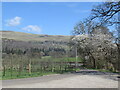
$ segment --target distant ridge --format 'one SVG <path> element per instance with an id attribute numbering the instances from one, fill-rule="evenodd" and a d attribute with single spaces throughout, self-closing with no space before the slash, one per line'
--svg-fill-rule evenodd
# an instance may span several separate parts
<path id="1" fill-rule="evenodd" d="M 68 42 L 70 38 L 70 36 L 64 35 L 48 35 L 44 34 L 46 35 L 40 34 L 35 34 L 20 32 L 10 31 L 0 31 L 1 32 L 2 32 L 2 38 L 13 39 L 13 40 L 24 41 L 38 41 L 42 42 L 47 41 L 54 41 L 61 42 L 59 41 Z"/>

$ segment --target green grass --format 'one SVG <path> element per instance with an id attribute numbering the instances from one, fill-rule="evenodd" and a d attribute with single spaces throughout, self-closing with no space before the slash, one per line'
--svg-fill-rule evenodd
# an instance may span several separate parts
<path id="1" fill-rule="evenodd" d="M 28 72 L 24 71 L 22 71 L 20 75 L 17 71 L 13 70 L 15 71 L 12 71 L 12 75 L 11 76 L 11 71 L 10 70 L 6 70 L 6 73 L 4 77 L 3 75 L 1 79 L 3 80 L 14 79 L 26 78 L 35 77 L 39 77 L 44 75 L 55 74 L 61 74 L 70 72 L 79 71 L 80 69 L 79 68 L 75 69 L 77 68 L 69 69 L 65 70 L 67 71 L 63 70 L 63 67 L 61 72 L 60 70 L 56 68 L 56 70 L 54 72 L 48 71 L 36 72 L 32 72 L 30 75 Z"/>
<path id="2" fill-rule="evenodd" d="M 43 76 L 43 75 L 56 74 L 55 72 L 45 72 L 39 73 L 41 72 L 35 72 L 30 74 L 23 72 L 22 71 L 22 75 L 19 76 L 14 74 L 11 76 L 10 72 L 7 72 L 7 75 L 2 77 L 2 80 L 15 79 L 25 78 L 36 77 Z M 14 71 L 13 73 L 18 73 Z"/>
<path id="3" fill-rule="evenodd" d="M 59 62 L 63 63 L 61 64 L 59 63 L 54 65 L 54 64 L 52 65 L 56 68 L 55 69 L 54 71 L 51 71 L 51 66 L 50 66 L 44 71 L 43 69 L 42 71 L 40 65 L 42 65 L 38 63 L 34 64 L 33 62 L 32 66 L 31 70 L 32 68 L 32 73 L 30 74 L 29 75 L 28 71 L 23 68 L 20 74 L 18 69 L 14 70 L 13 68 L 12 73 L 11 75 L 11 70 L 7 69 L 5 72 L 5 76 L 2 77 L 3 80 L 10 79 L 16 79 L 23 78 L 36 77 L 45 75 L 54 74 L 60 74 L 70 72 L 79 71 L 80 69 L 75 70 L 77 69 L 75 68 L 70 68 L 67 66 L 65 65 L 67 64 L 61 62 L 75 62 L 76 58 L 75 57 L 71 57 L 57 58 L 53 58 L 50 56 L 46 56 L 44 57 L 40 58 L 42 59 L 36 59 L 38 58 L 31 60 L 35 62 L 41 61 L 48 62 L 48 61 L 55 62 Z M 80 57 L 79 59 L 78 57 L 78 61 L 81 61 Z M 68 68 L 65 69 L 66 66 Z M 2 76 L 3 71 L 1 74 Z M 61 65 L 61 70 L 60 68 Z M 51 62 L 50 64 L 52 64 Z"/>
<path id="4" fill-rule="evenodd" d="M 85 69 L 97 70 L 101 72 L 107 72 L 114 73 L 118 73 L 119 75 L 120 72 L 117 72 L 104 69 L 99 69 L 91 68 L 87 68 Z"/>
<path id="5" fill-rule="evenodd" d="M 76 61 L 76 57 L 69 57 L 57 58 L 53 58 L 50 56 L 46 56 L 42 57 L 41 61 L 43 59 L 45 61 L 52 61 L 50 60 L 58 62 L 60 61 L 63 62 L 75 62 Z M 79 57 L 77 61 L 79 62 L 83 60 Z"/>
<path id="6" fill-rule="evenodd" d="M 120 73 L 120 72 L 110 71 L 111 70 L 100 69 L 96 69 L 102 72 L 109 72 L 116 73 Z"/>
<path id="7" fill-rule="evenodd" d="M 63 66 L 61 71 L 60 69 L 59 71 L 59 67 L 57 67 L 56 67 L 54 72 L 53 70 L 53 72 L 49 70 L 43 71 L 38 71 L 40 72 L 36 71 L 35 71 L 30 74 L 26 71 L 25 70 L 23 71 L 19 74 L 19 72 L 14 70 L 12 71 L 12 75 L 10 70 L 6 70 L 5 75 L 6 76 L 2 76 L 2 80 L 15 79 L 24 78 L 37 77 L 45 75 L 54 74 L 61 74 L 65 73 L 72 72 L 76 71 L 76 70 L 75 68 L 71 69 L 73 68 L 68 69 L 67 67 L 66 72 Z M 78 72 L 78 70 L 79 70 L 81 69 L 77 69 Z"/>

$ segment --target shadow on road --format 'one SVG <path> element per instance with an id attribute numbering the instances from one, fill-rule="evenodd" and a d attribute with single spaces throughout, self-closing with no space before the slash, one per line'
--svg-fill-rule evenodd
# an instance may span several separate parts
<path id="1" fill-rule="evenodd" d="M 100 75 L 101 77 L 110 79 L 118 81 L 118 78 L 120 78 L 119 74 L 110 72 L 102 72 L 97 70 L 83 69 L 82 70 L 75 72 L 73 72 L 73 74 L 78 75 L 92 75 L 90 76 L 97 75 L 95 76 L 99 75 L 98 76 Z"/>

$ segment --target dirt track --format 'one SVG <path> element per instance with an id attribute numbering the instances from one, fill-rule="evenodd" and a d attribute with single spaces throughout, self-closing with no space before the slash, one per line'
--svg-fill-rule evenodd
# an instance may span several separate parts
<path id="1" fill-rule="evenodd" d="M 20 79 L 8 80 L 4 80 L 2 81 L 3 85 L 2 84 L 3 88 L 118 88 L 118 80 L 117 76 L 118 76 L 117 74 L 109 73 L 105 73 L 93 70 L 83 70 L 81 71 L 76 73 L 62 74 L 51 75 L 39 77 L 32 78 Z"/>

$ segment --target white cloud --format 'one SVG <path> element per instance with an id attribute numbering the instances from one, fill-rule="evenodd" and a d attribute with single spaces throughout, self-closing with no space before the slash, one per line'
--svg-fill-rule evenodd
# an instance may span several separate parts
<path id="1" fill-rule="evenodd" d="M 29 32 L 41 32 L 41 28 L 39 26 L 35 25 L 29 25 L 21 29 Z"/>
<path id="2" fill-rule="evenodd" d="M 17 16 L 11 19 L 8 19 L 6 22 L 8 23 L 5 25 L 10 26 L 16 26 L 21 24 L 21 20 L 22 18 Z"/>

